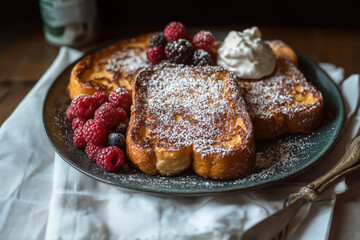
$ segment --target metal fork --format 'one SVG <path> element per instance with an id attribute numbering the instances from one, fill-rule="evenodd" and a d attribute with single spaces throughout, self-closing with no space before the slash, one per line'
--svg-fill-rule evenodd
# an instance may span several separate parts
<path id="1" fill-rule="evenodd" d="M 286 227 L 275 236 L 273 240 L 287 240 L 288 237 L 290 224 L 294 221 L 292 220 Z M 289 195 L 285 200 L 283 204 L 283 208 L 290 204 L 291 203 L 293 199 L 292 195 Z"/>
<path id="2" fill-rule="evenodd" d="M 303 219 L 307 214 L 299 213 L 294 217 L 294 219 L 290 221 L 288 225 L 273 238 L 273 240 L 287 240 L 289 236 L 289 230 L 291 225 L 298 226 Z M 292 203 L 295 198 L 296 197 L 292 194 L 285 199 L 285 200 L 283 204 L 283 207 L 285 207 L 291 203 Z M 359 127 L 357 132 L 352 140 L 347 144 L 346 148 L 347 150 L 349 146 L 353 141 L 356 137 L 360 136 L 360 127 Z M 310 207 L 309 205 L 309 208 L 305 208 L 305 211 L 309 211 Z"/>

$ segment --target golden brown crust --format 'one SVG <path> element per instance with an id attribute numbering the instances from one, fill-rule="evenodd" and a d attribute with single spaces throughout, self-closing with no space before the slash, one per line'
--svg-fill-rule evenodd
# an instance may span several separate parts
<path id="1" fill-rule="evenodd" d="M 79 95 L 84 94 L 92 94 L 98 91 L 103 91 L 109 93 L 119 87 L 124 86 L 130 90 L 133 88 L 133 82 L 136 75 L 143 67 L 149 66 L 146 57 L 146 51 L 149 46 L 152 34 L 146 34 L 136 37 L 138 38 L 121 40 L 94 54 L 86 56 L 79 61 L 74 67 L 71 73 L 70 80 L 67 88 L 71 99 L 73 99 Z"/>
<path id="2" fill-rule="evenodd" d="M 219 67 L 198 67 L 166 65 L 143 69 L 138 75 L 135 83 L 129 128 L 127 135 L 127 153 L 130 160 L 142 171 L 148 174 L 158 174 L 170 176 L 180 173 L 185 170 L 191 165 L 194 171 L 199 175 L 206 178 L 223 179 L 239 178 L 251 172 L 255 158 L 255 147 L 253 137 L 252 123 L 239 94 L 239 89 L 236 83 L 236 79 L 233 74 Z"/>
<path id="3" fill-rule="evenodd" d="M 252 172 L 255 160 L 255 141 L 247 141 L 243 143 L 246 147 L 239 148 L 234 150 L 232 154 L 222 155 L 216 154 L 203 157 L 198 152 L 194 152 L 192 168 L 197 174 L 205 178 L 220 179 L 233 179 L 242 177 L 247 175 Z"/>
<path id="4" fill-rule="evenodd" d="M 267 41 L 274 53 L 277 61 L 277 66 L 272 74 L 259 80 L 250 80 L 238 79 L 243 92 L 243 96 L 254 125 L 256 139 L 267 139 L 276 137 L 286 133 L 309 133 L 321 124 L 323 113 L 323 99 L 321 94 L 304 76 L 297 67 L 297 57 L 294 51 L 290 47 L 280 40 Z"/>

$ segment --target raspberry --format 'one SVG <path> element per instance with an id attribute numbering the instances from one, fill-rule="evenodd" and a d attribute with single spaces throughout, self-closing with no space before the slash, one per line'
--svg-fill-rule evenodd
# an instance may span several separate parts
<path id="1" fill-rule="evenodd" d="M 213 47 L 215 39 L 211 32 L 205 31 L 199 31 L 193 38 L 193 39 L 192 43 L 195 49 L 202 49 L 210 53 Z"/>
<path id="2" fill-rule="evenodd" d="M 72 121 L 75 117 L 74 111 L 72 107 L 71 106 L 71 105 L 67 108 L 66 113 L 67 119 L 70 121 Z"/>
<path id="3" fill-rule="evenodd" d="M 72 129 L 74 130 L 78 128 L 83 126 L 86 122 L 86 120 L 81 118 L 74 118 L 72 122 Z"/>
<path id="4" fill-rule="evenodd" d="M 121 149 L 124 149 L 126 144 L 126 139 L 124 135 L 120 133 L 111 133 L 108 137 L 108 142 L 109 146 L 115 146 Z"/>
<path id="5" fill-rule="evenodd" d="M 212 61 L 211 56 L 209 53 L 202 49 L 199 49 L 195 51 L 192 59 L 192 64 L 196 66 L 201 66 L 212 65 Z"/>
<path id="6" fill-rule="evenodd" d="M 163 32 L 153 35 L 150 41 L 150 47 L 158 47 L 162 49 L 164 49 L 167 43 L 167 39 L 165 37 Z"/>
<path id="7" fill-rule="evenodd" d="M 186 32 L 186 28 L 182 23 L 178 22 L 171 22 L 166 26 L 164 30 L 164 34 L 166 38 L 169 42 L 178 40 L 178 39 L 182 38 L 186 38 L 187 33 Z"/>
<path id="8" fill-rule="evenodd" d="M 179 39 L 179 40 L 171 42 L 168 43 L 165 48 L 165 54 L 167 59 L 172 63 L 185 64 L 190 60 L 193 53 L 193 47 L 191 43 L 187 40 L 183 39 Z"/>
<path id="9" fill-rule="evenodd" d="M 85 138 L 84 140 L 83 132 L 83 128 L 81 127 L 79 127 L 74 130 L 74 132 L 73 141 L 75 146 L 79 148 L 82 148 L 86 147 L 86 143 L 87 145 Z"/>
<path id="10" fill-rule="evenodd" d="M 116 108 L 119 113 L 120 116 L 119 121 L 120 122 L 127 122 L 128 120 L 127 114 L 121 107 L 117 107 L 119 108 Z"/>
<path id="11" fill-rule="evenodd" d="M 99 145 L 103 144 L 106 140 L 107 136 L 107 130 L 105 124 L 100 121 L 95 119 L 91 119 L 87 121 L 83 127 L 83 131 L 84 137 L 87 142 L 95 145 Z"/>
<path id="12" fill-rule="evenodd" d="M 90 159 L 94 161 L 96 160 L 97 153 L 103 148 L 103 146 L 99 146 L 91 144 L 88 144 L 85 149 L 85 152 L 89 158 Z"/>
<path id="13" fill-rule="evenodd" d="M 117 89 L 110 93 L 109 98 L 109 102 L 113 104 L 116 107 L 120 107 L 124 109 L 127 113 L 130 110 L 131 104 L 132 101 L 130 92 L 125 88 L 123 87 L 121 87 Z"/>
<path id="14" fill-rule="evenodd" d="M 107 129 L 114 128 L 112 127 L 116 126 L 119 121 L 121 116 L 120 115 L 119 111 L 110 103 L 104 103 L 95 111 L 94 118 L 102 122 L 103 122 Z"/>
<path id="15" fill-rule="evenodd" d="M 124 163 L 124 154 L 122 150 L 114 146 L 109 146 L 111 147 L 102 148 L 98 153 L 96 157 L 96 161 L 98 165 L 108 172 L 114 172 L 120 168 Z"/>
<path id="16" fill-rule="evenodd" d="M 104 92 L 97 92 L 92 95 L 92 96 L 96 101 L 97 105 L 96 103 L 97 107 L 99 107 L 103 104 L 108 101 L 108 95 Z"/>
<path id="17" fill-rule="evenodd" d="M 73 114 L 77 117 L 85 119 L 89 119 L 92 118 L 97 107 L 97 104 L 95 98 L 94 98 L 90 95 L 80 95 L 71 102 L 70 108 L 72 108 L 73 112 Z"/>
<path id="18" fill-rule="evenodd" d="M 164 58 L 164 54 L 162 49 L 158 47 L 155 46 L 148 49 L 146 53 L 147 58 L 152 65 L 155 65 L 162 61 Z"/>

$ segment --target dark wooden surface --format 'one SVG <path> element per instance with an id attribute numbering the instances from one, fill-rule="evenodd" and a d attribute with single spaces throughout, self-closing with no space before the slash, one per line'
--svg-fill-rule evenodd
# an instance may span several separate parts
<path id="1" fill-rule="evenodd" d="M 0 26 L 1 33 L 0 44 L 0 126 L 36 83 L 53 61 L 58 53 L 59 48 L 49 45 L 44 39 L 40 22 L 20 22 Z M 360 29 L 356 27 L 301 27 L 258 25 L 265 39 L 280 39 L 317 62 L 328 62 L 344 68 L 346 76 L 360 72 Z M 329 239 L 355 239 L 356 234 L 360 234 L 360 230 L 355 226 L 360 226 L 360 207 L 356 207 L 360 198 L 360 178 L 356 172 L 346 179 L 350 190 L 338 197 Z M 118 25 L 100 29 L 100 37 L 97 42 L 80 50 L 85 51 L 107 40 L 147 31 L 162 30 L 156 26 L 128 26 Z M 247 26 L 228 26 L 225 28 L 240 30 Z"/>

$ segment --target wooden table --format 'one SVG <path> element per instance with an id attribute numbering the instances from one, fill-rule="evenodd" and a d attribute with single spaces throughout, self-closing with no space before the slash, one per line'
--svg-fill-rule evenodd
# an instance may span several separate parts
<path id="1" fill-rule="evenodd" d="M 5 26 L 0 26 L 1 33 L 0 44 L 0 125 L 2 124 L 28 92 L 36 83 L 57 56 L 59 48 L 49 45 L 45 40 L 41 28 L 41 24 L 36 22 L 32 23 L 16 23 Z M 297 27 L 271 26 L 259 26 L 263 36 L 268 39 L 280 39 L 284 41 L 294 48 L 303 53 L 317 62 L 327 62 L 332 63 L 345 69 L 345 76 L 360 72 L 360 29 L 350 28 L 345 29 L 335 28 Z M 356 234 L 360 234 L 360 229 L 353 226 L 360 226 L 360 211 L 353 209 L 360 209 L 360 208 L 353 208 L 355 201 L 360 199 L 360 177 L 358 173 L 354 173 L 348 177 L 346 181 L 348 185 L 349 191 L 339 196 L 336 205 L 330 235 L 330 239 L 355 239 Z M 94 46 L 98 43 L 114 38 L 120 38 L 126 35 L 161 29 L 156 26 L 149 27 L 139 26 L 112 26 L 107 29 L 118 29 L 118 31 L 112 31 L 102 28 L 101 33 L 102 37 L 94 45 L 79 49 L 84 51 Z M 248 26 L 228 26 L 227 29 L 237 29 L 241 30 Z M 21 27 L 22 31 L 14 31 Z M 132 32 L 128 31 L 132 28 Z"/>

